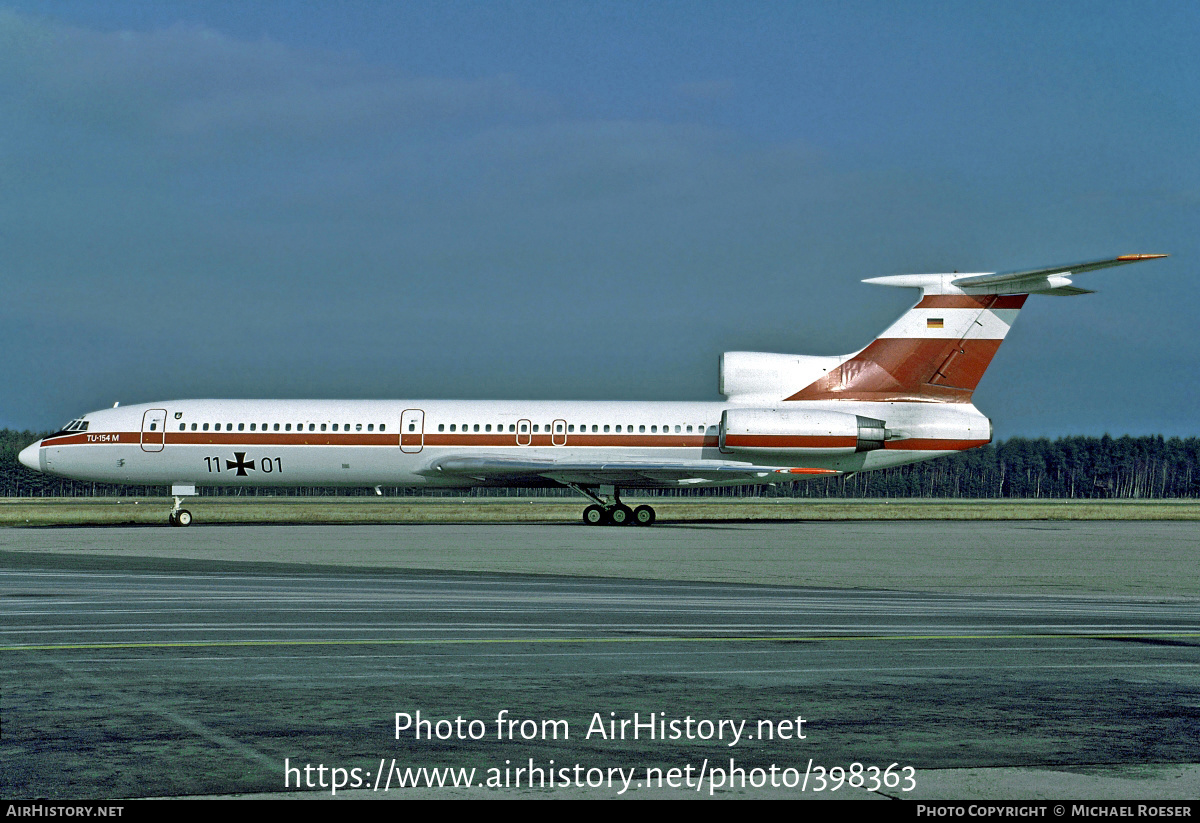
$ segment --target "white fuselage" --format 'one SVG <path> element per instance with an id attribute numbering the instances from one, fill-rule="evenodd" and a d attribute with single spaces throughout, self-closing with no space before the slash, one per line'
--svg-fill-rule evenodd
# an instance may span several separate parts
<path id="1" fill-rule="evenodd" d="M 415 486 L 540 485 L 539 477 L 523 478 L 520 484 L 489 476 L 443 475 L 431 466 L 448 456 L 588 465 L 681 461 L 812 469 L 812 474 L 775 475 L 757 480 L 653 476 L 621 484 L 628 487 L 668 487 L 779 482 L 900 465 L 986 444 L 991 436 L 989 420 L 969 404 L 829 402 L 788 403 L 788 412 L 827 410 L 884 420 L 891 435 L 883 447 L 868 451 L 830 447 L 829 438 L 794 438 L 777 446 L 721 449 L 722 413 L 740 407 L 735 401 L 713 402 L 223 400 L 182 400 L 119 407 L 92 412 L 75 421 L 77 430 L 61 432 L 27 448 L 21 462 L 48 473 L 97 482 L 210 486 Z"/>

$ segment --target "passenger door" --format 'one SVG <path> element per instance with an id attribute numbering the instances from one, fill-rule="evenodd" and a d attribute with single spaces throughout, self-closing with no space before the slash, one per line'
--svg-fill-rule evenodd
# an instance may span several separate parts
<path id="1" fill-rule="evenodd" d="M 144 452 L 161 452 L 165 446 L 165 432 L 167 412 L 163 409 L 151 409 L 144 413 L 141 430 L 141 447 Z"/>
<path id="2" fill-rule="evenodd" d="M 424 411 L 419 409 L 407 409 L 402 412 L 400 439 L 400 446 L 403 453 L 420 453 L 423 448 L 423 427 Z"/>

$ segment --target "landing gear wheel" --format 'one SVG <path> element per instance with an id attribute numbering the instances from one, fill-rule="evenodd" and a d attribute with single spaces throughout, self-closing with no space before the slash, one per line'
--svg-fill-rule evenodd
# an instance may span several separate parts
<path id="1" fill-rule="evenodd" d="M 607 520 L 605 510 L 600 505 L 590 505 L 583 511 L 583 522 L 587 525 L 603 525 Z"/>
<path id="2" fill-rule="evenodd" d="M 656 521 L 656 515 L 654 509 L 647 505 L 642 505 L 633 510 L 633 524 L 640 526 L 650 526 Z"/>
<path id="3" fill-rule="evenodd" d="M 192 515 L 188 510 L 184 509 L 178 512 L 175 516 L 175 525 L 185 527 L 190 525 L 192 521 Z"/>
<path id="4" fill-rule="evenodd" d="M 612 524 L 620 526 L 630 524 L 633 520 L 633 511 L 627 506 L 623 504 L 619 504 L 612 509 L 609 513 L 609 517 Z"/>

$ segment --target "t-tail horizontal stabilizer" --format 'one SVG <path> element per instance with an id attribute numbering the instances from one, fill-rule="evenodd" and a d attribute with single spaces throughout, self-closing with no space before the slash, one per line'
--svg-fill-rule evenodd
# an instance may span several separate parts
<path id="1" fill-rule="evenodd" d="M 1073 285 L 1072 277 L 1079 274 L 1169 256 L 1164 254 L 1129 254 L 1100 260 L 1009 272 L 968 274 L 920 274 L 887 276 L 867 279 L 862 282 L 889 286 L 922 288 L 925 294 L 1012 295 L 1019 294 L 1042 294 L 1056 296 L 1072 296 L 1094 292 Z"/>

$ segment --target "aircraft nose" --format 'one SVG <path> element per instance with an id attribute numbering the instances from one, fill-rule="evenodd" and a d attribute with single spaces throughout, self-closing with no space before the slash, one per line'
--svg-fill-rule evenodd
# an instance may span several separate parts
<path id="1" fill-rule="evenodd" d="M 21 451 L 18 456 L 20 462 L 31 470 L 37 471 L 41 472 L 39 461 L 39 450 L 43 441 L 39 440 L 30 445 Z"/>

